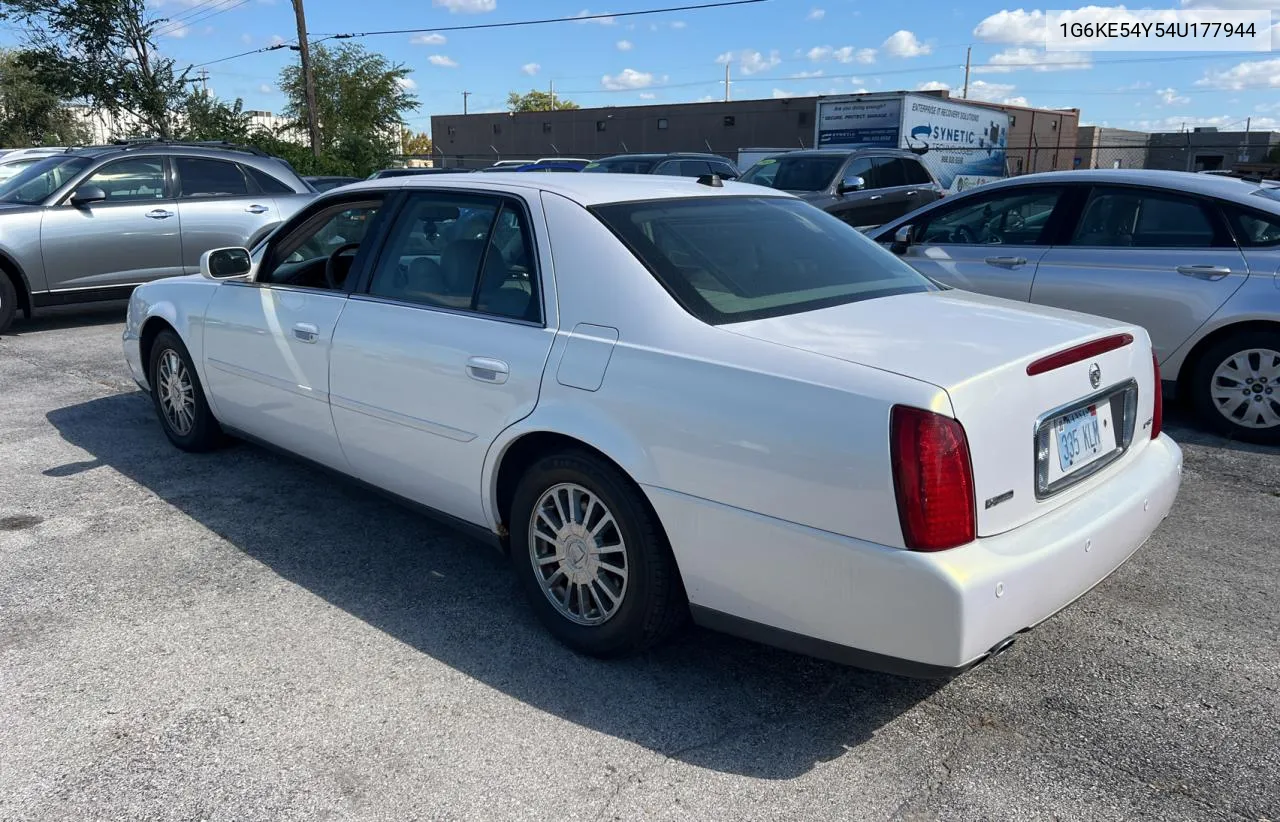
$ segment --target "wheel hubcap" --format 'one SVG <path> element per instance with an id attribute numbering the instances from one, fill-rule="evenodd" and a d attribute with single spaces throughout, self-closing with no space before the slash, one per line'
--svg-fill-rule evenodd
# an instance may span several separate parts
<path id="1" fill-rule="evenodd" d="M 157 392 L 160 402 L 161 409 L 167 423 L 175 433 L 181 436 L 189 434 L 193 427 L 195 406 L 193 385 L 189 374 L 180 356 L 173 349 L 167 349 L 160 355 L 157 382 Z"/>
<path id="2" fill-rule="evenodd" d="M 1280 351 L 1256 348 L 1241 351 L 1224 360 L 1215 370 L 1210 388 L 1211 397 L 1216 408 L 1222 415 L 1235 424 L 1246 428 L 1263 429 L 1280 426 L 1280 398 L 1274 394 L 1274 388 L 1280 379 Z"/>
<path id="3" fill-rule="evenodd" d="M 600 625 L 616 614 L 626 594 L 629 575 L 624 541 L 613 515 L 598 497 L 579 484 L 557 484 L 543 493 L 534 508 L 529 529 L 529 549 L 536 576 L 544 594 L 560 614 L 574 623 L 585 625 Z"/>

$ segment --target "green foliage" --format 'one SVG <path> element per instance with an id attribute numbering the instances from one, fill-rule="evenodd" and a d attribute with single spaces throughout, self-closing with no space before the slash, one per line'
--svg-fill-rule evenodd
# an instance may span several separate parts
<path id="1" fill-rule="evenodd" d="M 200 91 L 192 91 L 182 105 L 183 118 L 177 130 L 181 139 L 196 141 L 224 140 L 239 143 L 250 142 L 252 131 L 250 118 L 243 110 L 243 102 L 240 98 L 230 103 Z"/>
<path id="2" fill-rule="evenodd" d="M 17 22 L 25 28 L 25 43 L 44 85 L 64 99 L 81 100 L 118 118 L 135 123 L 137 132 L 167 138 L 175 137 L 177 112 L 189 94 L 188 69 L 179 70 L 174 60 L 159 55 L 154 42 L 157 29 L 165 20 L 149 16 L 145 0 L 7 0 L 0 8 L 0 18 Z"/>
<path id="3" fill-rule="evenodd" d="M 508 110 L 517 113 L 524 112 L 580 109 L 579 105 L 571 101 L 558 97 L 554 97 L 548 92 L 541 91 L 534 89 L 523 95 L 514 91 L 509 94 L 507 104 Z"/>
<path id="4" fill-rule="evenodd" d="M 424 132 L 414 132 L 410 129 L 404 128 L 401 133 L 402 152 L 407 155 L 429 156 L 433 150 L 433 144 L 429 135 Z"/>
<path id="5" fill-rule="evenodd" d="M 317 43 L 311 50 L 311 63 L 316 92 L 320 138 L 320 157 L 294 164 L 306 172 L 365 176 L 374 170 L 386 167 L 400 152 L 400 139 L 404 113 L 420 108 L 416 96 L 405 89 L 410 70 L 356 44 L 345 44 L 333 50 Z M 292 65 L 282 70 L 277 86 L 289 99 L 284 114 L 301 134 L 307 132 L 305 92 L 300 66 Z"/>
<path id="6" fill-rule="evenodd" d="M 49 87 L 41 78 L 38 66 L 29 53 L 18 51 L 0 51 L 0 146 L 19 147 L 50 145 L 78 145 L 87 143 L 90 138 L 89 131 L 64 103 L 56 90 Z"/>

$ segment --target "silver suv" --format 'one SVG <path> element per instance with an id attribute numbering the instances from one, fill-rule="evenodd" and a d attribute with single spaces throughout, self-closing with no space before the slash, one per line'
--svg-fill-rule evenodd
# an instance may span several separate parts
<path id="1" fill-rule="evenodd" d="M 286 162 L 252 148 L 229 145 L 148 141 L 68 150 L 40 160 L 0 184 L 0 333 L 7 328 L 19 308 L 29 317 L 34 307 L 127 298 L 136 285 L 159 278 L 198 272 L 201 253 L 219 247 L 250 246 L 317 195 Z"/>

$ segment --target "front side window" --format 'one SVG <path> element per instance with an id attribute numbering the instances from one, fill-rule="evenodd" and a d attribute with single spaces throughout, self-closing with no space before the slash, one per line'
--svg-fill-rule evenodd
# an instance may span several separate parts
<path id="1" fill-rule="evenodd" d="M 307 219 L 295 229 L 273 240 L 257 278 L 256 282 L 322 289 L 340 289 L 344 287 L 356 254 L 369 231 L 381 205 L 379 201 L 364 201 L 336 205 Z"/>
<path id="2" fill-rule="evenodd" d="M 535 322 L 541 319 L 532 238 L 524 211 L 512 201 L 477 195 L 426 192 L 413 195 L 391 232 L 374 273 L 369 291 L 370 295 L 435 307 L 473 311 L 507 318 Z"/>
<path id="3" fill-rule="evenodd" d="M 106 204 L 149 201 L 165 199 L 165 177 L 163 160 L 157 157 L 147 158 L 131 158 L 110 163 L 92 174 L 82 185 L 100 187 L 106 194 Z"/>
<path id="4" fill-rule="evenodd" d="M 0 184 L 0 202 L 28 205 L 41 203 L 86 168 L 92 161 L 83 157 L 64 157 L 60 156 L 43 159 L 30 163 Z"/>
<path id="5" fill-rule="evenodd" d="M 873 159 L 868 157 L 860 157 L 852 160 L 846 168 L 842 181 L 848 189 L 855 189 L 859 180 L 861 180 L 863 188 L 874 188 L 874 178 L 872 174 L 873 166 Z"/>
<path id="6" fill-rule="evenodd" d="M 1197 200 L 1179 195 L 1147 190 L 1098 187 L 1092 190 L 1070 243 L 1079 246 L 1169 248 L 1208 248 L 1215 246 L 1215 231 L 1209 214 Z"/>
<path id="7" fill-rule="evenodd" d="M 198 197 L 221 197 L 246 196 L 249 192 L 248 184 L 238 164 L 230 162 L 200 158 L 179 157 L 175 160 L 180 184 L 180 196 L 185 198 Z"/>
<path id="8" fill-rule="evenodd" d="M 592 212 L 612 229 L 686 310 L 709 324 L 738 322 L 811 310 L 884 296 L 938 289 L 907 264 L 833 216 L 795 199 L 766 196 L 741 196 L 630 202 L 593 207 Z"/>
<path id="9" fill-rule="evenodd" d="M 765 186 L 784 191 L 821 191 L 830 187 L 844 160 L 843 156 L 783 156 L 762 160 L 745 173 L 740 181 Z"/>
<path id="10" fill-rule="evenodd" d="M 1062 196 L 1062 189 L 1019 189 L 1014 191 L 979 196 L 939 212 L 919 229 L 919 242 L 934 244 L 990 244 L 1035 245 L 1046 241 L 1046 229 L 1053 213 Z"/>

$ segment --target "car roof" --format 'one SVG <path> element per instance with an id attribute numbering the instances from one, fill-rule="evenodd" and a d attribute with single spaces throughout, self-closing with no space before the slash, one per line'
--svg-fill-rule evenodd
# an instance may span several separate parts
<path id="1" fill-rule="evenodd" d="M 877 154 L 900 156 L 915 156 L 910 151 L 894 147 L 856 146 L 854 147 L 801 149 L 791 151 L 787 151 L 770 156 L 774 159 L 779 159 L 793 157 L 845 157 L 860 153 L 866 153 L 873 152 Z"/>
<path id="2" fill-rule="evenodd" d="M 485 174 L 449 175 L 432 175 L 426 178 L 418 177 L 384 178 L 366 181 L 344 188 L 344 194 L 365 190 L 431 188 L 467 190 L 500 193 L 504 191 L 534 198 L 542 191 L 559 195 L 585 206 L 613 203 L 696 197 L 744 196 L 794 198 L 791 194 L 750 184 L 724 181 L 721 186 L 703 185 L 694 178 L 659 175 L 533 174 L 512 171 Z"/>
<path id="3" fill-rule="evenodd" d="M 594 162 L 600 162 L 612 160 L 629 159 L 692 158 L 705 158 L 728 159 L 722 155 L 694 152 L 671 152 L 667 153 L 655 152 L 653 153 L 634 153 L 613 155 L 601 158 Z"/>
<path id="4" fill-rule="evenodd" d="M 1217 175 L 1210 175 L 1181 171 L 1137 169 L 1092 169 L 1039 172 L 987 183 L 972 190 L 989 190 L 999 187 L 1068 182 L 1098 184 L 1105 183 L 1163 188 L 1229 200 L 1256 207 L 1260 199 L 1276 207 L 1279 203 L 1252 195 L 1263 186 L 1245 180 Z"/>

